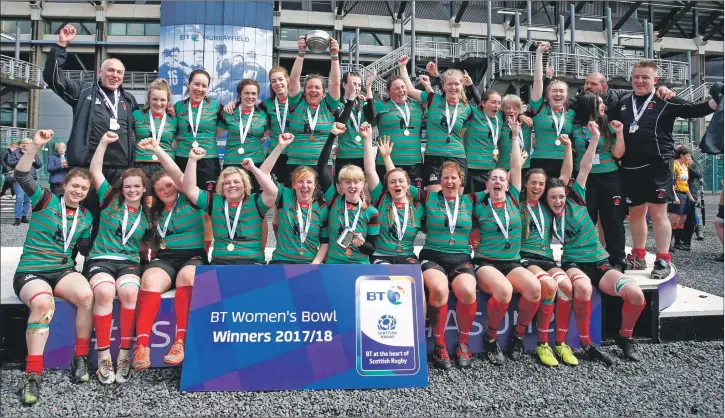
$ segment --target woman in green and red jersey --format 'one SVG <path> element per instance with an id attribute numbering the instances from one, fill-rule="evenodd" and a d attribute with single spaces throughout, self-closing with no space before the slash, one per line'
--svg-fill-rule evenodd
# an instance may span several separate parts
<path id="1" fill-rule="evenodd" d="M 59 296 L 76 306 L 76 340 L 74 357 L 71 363 L 71 380 L 75 383 L 87 382 L 90 378 L 90 365 L 87 358 L 92 327 L 92 310 L 93 293 L 86 279 L 75 270 L 72 255 L 73 248 L 78 245 L 82 253 L 86 255 L 89 248 L 92 223 L 91 215 L 80 205 L 90 189 L 90 175 L 86 170 L 76 168 L 69 171 L 64 181 L 65 195 L 59 198 L 46 189 L 39 187 L 30 172 L 35 156 L 53 137 L 53 130 L 39 130 L 35 135 L 34 141 L 15 167 L 15 180 L 29 197 L 33 206 L 33 211 L 19 264 L 13 280 L 13 289 L 22 302 L 30 308 L 25 340 L 27 349 L 25 377 L 21 395 L 22 402 L 27 405 L 35 404 L 39 399 L 44 350 L 49 334 L 49 326 L 55 310 L 54 296 Z"/>
<path id="2" fill-rule="evenodd" d="M 89 281 L 94 293 L 93 316 L 97 339 L 99 368 L 97 374 L 101 383 L 126 382 L 131 376 L 131 365 L 129 353 L 133 341 L 136 303 L 141 280 L 139 249 L 143 238 L 150 226 L 149 218 L 142 203 L 146 191 L 148 179 L 139 168 L 131 168 L 124 171 L 121 177 L 121 190 L 117 190 L 108 183 L 102 172 L 103 161 L 108 145 L 118 140 L 118 135 L 112 131 L 106 133 L 101 139 L 90 165 L 90 170 L 101 204 L 101 213 L 98 234 L 89 255 L 86 259 L 83 273 Z M 110 338 L 112 321 L 113 301 L 117 294 L 121 307 L 119 328 L 121 341 L 116 371 L 113 367 L 110 350 Z"/>
<path id="3" fill-rule="evenodd" d="M 522 104 L 520 97 L 510 94 L 504 96 L 501 103 L 503 114 L 503 118 L 514 117 L 519 117 L 520 124 L 518 124 L 517 137 L 523 161 L 522 168 L 522 173 L 526 173 L 530 167 L 530 163 L 529 152 L 531 151 L 532 127 L 533 121 L 527 117 L 521 114 Z M 510 154 L 512 142 L 508 141 L 514 139 L 512 131 L 507 123 L 502 123 L 500 138 L 505 139 L 498 142 L 498 161 L 497 166 L 510 171 Z"/>
<path id="4" fill-rule="evenodd" d="M 168 115 L 167 109 L 171 99 L 171 93 L 167 79 L 156 79 L 150 85 L 147 92 L 147 99 L 144 108 L 133 112 L 133 128 L 136 140 L 135 159 L 135 166 L 141 169 L 149 179 L 163 170 L 155 154 L 139 147 L 139 143 L 144 140 L 150 138 L 157 140 L 166 153 L 173 153 L 174 141 L 178 122 L 174 116 Z M 148 189 L 146 206 L 150 206 L 154 194 Z"/>
<path id="5" fill-rule="evenodd" d="M 328 210 L 323 198 L 317 193 L 317 174 L 315 170 L 303 166 L 295 169 L 291 174 L 291 188 L 287 188 L 278 182 L 277 186 L 279 190 L 276 203 L 278 220 L 277 239 L 277 245 L 269 264 L 320 264 L 324 262 L 328 250 L 329 240 L 324 226 L 327 222 Z M 288 145 L 295 139 L 291 133 L 284 133 L 279 136 L 275 147 L 260 168 L 264 172 L 269 174 Z"/>
<path id="6" fill-rule="evenodd" d="M 138 372 L 151 366 L 149 345 L 151 330 L 161 304 L 161 294 L 175 286 L 176 334 L 172 345 L 163 362 L 176 366 L 184 360 L 184 348 L 192 290 L 196 266 L 207 264 L 208 260 L 204 245 L 204 211 L 193 205 L 181 191 L 183 187 L 183 174 L 171 157 L 156 139 L 148 138 L 136 144 L 139 148 L 154 155 L 155 161 L 159 161 L 164 170 L 156 173 L 151 180 L 154 198 L 150 211 L 152 224 L 156 226 L 152 245 L 156 251 L 156 257 L 144 268 L 138 300 L 138 313 L 136 325 L 137 345 L 134 354 L 133 368 Z"/>
<path id="7" fill-rule="evenodd" d="M 588 93 L 578 97 L 575 104 L 576 120 L 573 130 L 573 143 L 576 156 L 574 168 L 577 173 L 591 139 L 591 132 L 587 126 L 590 121 L 594 121 L 598 124 L 601 135 L 596 152 L 593 158 L 591 172 L 587 179 L 587 194 L 586 199 L 589 214 L 594 224 L 601 223 L 605 243 L 611 265 L 623 272 L 625 268 L 625 235 L 624 220 L 625 214 L 624 189 L 615 157 L 620 158 L 624 154 L 625 148 L 622 123 L 618 121 L 607 121 L 606 108 L 603 99 L 595 94 Z"/>
<path id="8" fill-rule="evenodd" d="M 326 139 L 336 118 L 343 110 L 339 108 L 341 93 L 341 73 L 339 59 L 339 45 L 336 40 L 332 38 L 330 46 L 331 69 L 329 79 L 329 91 L 325 92 L 322 77 L 316 74 L 306 76 L 302 101 L 290 108 L 290 132 L 295 136 L 295 140 L 287 147 L 288 156 L 287 171 L 288 177 L 282 180 L 286 186 L 290 187 L 290 175 L 298 166 L 306 166 L 315 168 Z M 294 71 L 289 86 L 289 95 L 295 97 L 300 91 L 300 79 Z M 300 37 L 298 44 L 300 50 L 296 59 L 295 66 L 303 61 L 306 48 L 304 37 Z M 318 173 L 321 181 L 333 178 L 331 173 L 326 166 L 324 172 Z"/>
<path id="9" fill-rule="evenodd" d="M 466 153 L 463 141 L 464 131 L 464 123 L 472 116 L 472 108 L 468 104 L 464 90 L 465 77 L 461 71 L 456 69 L 450 69 L 441 74 L 442 89 L 443 93 L 439 95 L 418 90 L 413 85 L 408 75 L 407 67 L 408 57 L 403 55 L 399 60 L 399 68 L 401 76 L 406 85 L 407 94 L 412 98 L 419 101 L 426 110 L 425 118 L 426 132 L 426 146 L 423 170 L 423 184 L 432 191 L 439 191 L 442 187 L 439 180 L 442 164 L 446 161 L 454 161 L 463 169 L 462 174 L 467 177 L 467 166 Z"/>
<path id="10" fill-rule="evenodd" d="M 421 228 L 425 212 L 424 206 L 415 200 L 411 191 L 411 181 L 405 169 L 395 167 L 391 158 L 393 146 L 388 137 L 381 138 L 378 142 L 378 152 L 391 169 L 385 174 L 382 184 L 375 168 L 375 157 L 372 139 L 372 130 L 367 128 L 361 131 L 364 141 L 364 159 L 367 184 L 374 205 L 380 213 L 380 233 L 376 243 L 376 249 L 371 258 L 371 264 L 418 264 L 419 260 L 414 252 L 414 240 Z"/>
<path id="11" fill-rule="evenodd" d="M 543 77 L 543 54 L 551 48 L 548 42 L 541 42 L 537 48 L 535 56 L 534 81 L 530 101 L 530 110 L 533 114 L 535 142 L 531 156 L 531 168 L 543 168 L 549 177 L 554 178 L 559 176 L 564 157 L 564 150 L 561 137 L 565 135 L 571 139 L 575 112 L 567 108 L 568 98 L 568 84 L 558 79 L 549 83 L 545 101 L 543 95 L 544 82 Z"/>
<path id="12" fill-rule="evenodd" d="M 584 348 L 591 344 L 588 334 L 591 303 L 592 284 L 597 287 L 604 293 L 611 296 L 621 296 L 623 300 L 621 328 L 615 340 L 628 360 L 637 360 L 633 350 L 632 331 L 646 303 L 642 291 L 633 279 L 612 268 L 608 261 L 608 254 L 600 244 L 597 231 L 587 211 L 585 187 L 600 138 L 599 125 L 594 121 L 590 121 L 587 126 L 591 133 L 591 140 L 586 152 L 580 163 L 579 172 L 573 186 L 568 186 L 557 178 L 548 180 L 546 194 L 549 207 L 554 214 L 553 224 L 554 236 L 564 245 L 561 266 L 570 278 L 574 291 L 574 296 L 586 301 L 577 321 L 581 344 Z"/>
<path id="13" fill-rule="evenodd" d="M 269 208 L 274 205 L 279 190 L 269 175 L 255 166 L 251 159 L 244 159 L 241 167 L 229 167 L 224 169 L 216 182 L 216 191 L 201 190 L 197 185 L 196 174 L 197 161 L 204 159 L 205 152 L 203 148 L 197 147 L 190 150 L 188 163 L 183 180 L 183 190 L 192 205 L 204 209 L 210 218 L 215 243 L 211 264 L 225 265 L 263 264 L 265 260 L 261 222 Z M 251 172 L 256 178 L 262 190 L 261 194 L 253 193 L 250 179 L 247 172 Z"/>

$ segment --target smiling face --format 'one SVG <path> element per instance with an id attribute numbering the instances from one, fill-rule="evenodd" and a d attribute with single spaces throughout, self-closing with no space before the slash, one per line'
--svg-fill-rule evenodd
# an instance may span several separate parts
<path id="1" fill-rule="evenodd" d="M 558 215 L 564 212 L 566 201 L 566 191 L 564 187 L 553 187 L 548 190 L 547 195 L 547 202 L 550 209 L 556 214 Z"/>
<path id="2" fill-rule="evenodd" d="M 483 109 L 485 114 L 490 118 L 495 116 L 500 111 L 501 107 L 501 96 L 497 94 L 490 94 L 487 101 L 482 103 Z"/>
<path id="3" fill-rule="evenodd" d="M 243 87 L 241 94 L 242 107 L 247 110 L 253 108 L 257 102 L 259 94 L 259 91 L 256 85 L 248 84 Z"/>
<path id="4" fill-rule="evenodd" d="M 457 169 L 451 168 L 444 168 L 441 172 L 441 185 L 443 192 L 444 196 L 448 198 L 453 198 L 457 195 L 462 183 L 462 179 Z"/>
<path id="5" fill-rule="evenodd" d="M 222 190 L 224 198 L 229 201 L 234 202 L 238 202 L 242 200 L 245 194 L 245 190 L 244 183 L 242 177 L 237 171 L 233 173 L 228 175 L 223 179 L 222 184 Z"/>
<path id="6" fill-rule="evenodd" d="M 397 79 L 392 81 L 388 94 L 392 100 L 399 104 L 404 103 L 407 99 L 407 91 L 405 83 L 402 79 Z"/>
<path id="7" fill-rule="evenodd" d="M 292 186 L 294 191 L 295 191 L 298 202 L 309 203 L 311 202 L 313 198 L 316 185 L 315 179 L 313 174 L 309 173 L 303 173 L 293 182 Z"/>
<path id="8" fill-rule="evenodd" d="M 165 113 L 167 107 L 169 102 L 168 94 L 165 90 L 153 89 L 149 91 L 149 107 L 154 114 L 160 115 Z"/>
<path id="9" fill-rule="evenodd" d="M 270 84 L 273 90 L 277 96 L 283 97 L 287 97 L 289 79 L 284 72 L 275 72 L 270 75 Z"/>
<path id="10" fill-rule="evenodd" d="M 202 101 L 206 95 L 208 90 L 209 84 L 209 80 L 207 76 L 202 73 L 197 73 L 188 84 L 188 88 L 191 99 L 193 102 L 197 103 Z"/>
<path id="11" fill-rule="evenodd" d="M 101 85 L 111 90 L 115 90 L 119 88 L 123 82 L 125 71 L 124 65 L 118 59 L 108 59 L 103 64 L 99 72 L 99 76 L 101 80 Z"/>
<path id="12" fill-rule="evenodd" d="M 558 108 L 562 108 L 568 99 L 568 88 L 565 82 L 558 81 L 554 81 L 549 85 L 547 98 L 552 107 Z"/>
<path id="13" fill-rule="evenodd" d="M 77 207 L 79 203 L 85 199 L 90 189 L 90 180 L 79 176 L 74 176 L 65 181 L 64 187 L 64 200 L 72 207 Z"/>
<path id="14" fill-rule="evenodd" d="M 168 175 L 164 175 L 155 182 L 153 186 L 154 192 L 159 199 L 166 205 L 172 205 L 176 201 L 178 193 L 178 189 L 173 181 Z"/>
<path id="15" fill-rule="evenodd" d="M 323 98 L 324 94 L 324 89 L 322 84 L 322 80 L 318 78 L 311 78 L 306 81 L 305 86 L 305 97 L 306 101 L 309 105 L 316 106 L 320 104 Z"/>
<path id="16" fill-rule="evenodd" d="M 650 67 L 638 66 L 634 66 L 632 73 L 632 87 L 636 95 L 644 95 L 649 94 L 653 91 L 654 87 L 658 80 L 656 73 L 656 70 Z"/>
<path id="17" fill-rule="evenodd" d="M 505 194 L 508 190 L 508 183 L 507 172 L 502 169 L 495 169 L 490 172 L 489 178 L 487 182 L 487 191 L 491 197 L 493 201 L 500 201 L 505 200 Z"/>
<path id="18" fill-rule="evenodd" d="M 146 191 L 142 178 L 138 176 L 130 176 L 124 179 L 122 193 L 126 203 L 130 204 L 134 204 L 140 202 L 144 195 Z"/>
<path id="19" fill-rule="evenodd" d="M 353 179 L 343 179 L 341 182 L 343 191 L 345 195 L 346 200 L 352 203 L 357 203 L 360 199 L 360 194 L 362 193 L 362 189 L 363 183 L 357 180 Z"/>
<path id="20" fill-rule="evenodd" d="M 463 89 L 463 85 L 462 78 L 456 75 L 452 75 L 445 78 L 443 88 L 447 100 L 451 101 L 458 100 Z"/>
<path id="21" fill-rule="evenodd" d="M 604 76 L 599 73 L 593 73 L 588 76 L 585 82 L 584 87 L 584 93 L 592 93 L 597 95 L 601 95 L 605 92 L 607 87 Z"/>
<path id="22" fill-rule="evenodd" d="M 598 99 L 598 107 L 597 105 L 598 113 L 598 117 L 599 119 L 603 118 L 606 114 L 606 106 L 602 98 L 600 96 Z"/>
<path id="23" fill-rule="evenodd" d="M 405 200 L 407 196 L 407 192 L 410 186 L 410 183 L 405 173 L 400 171 L 395 171 L 388 174 L 387 179 L 387 190 L 390 194 L 394 201 L 398 202 Z"/>
<path id="24" fill-rule="evenodd" d="M 56 152 L 61 155 L 63 155 L 66 151 L 66 144 L 62 142 L 60 142 L 56 144 Z"/>
<path id="25" fill-rule="evenodd" d="M 542 196 L 545 190 L 546 182 L 546 175 L 539 173 L 534 173 L 530 175 L 526 185 L 527 191 L 527 200 L 532 201 L 538 201 Z"/>

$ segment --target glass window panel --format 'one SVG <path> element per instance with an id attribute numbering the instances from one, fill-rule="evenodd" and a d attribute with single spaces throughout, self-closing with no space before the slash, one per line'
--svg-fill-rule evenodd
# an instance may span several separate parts
<path id="1" fill-rule="evenodd" d="M 160 25 L 156 23 L 149 23 L 145 24 L 145 35 L 148 36 L 159 36 L 160 32 Z"/>
<path id="2" fill-rule="evenodd" d="M 108 26 L 108 35 L 122 36 L 126 35 L 126 23 L 116 22 L 110 22 Z"/>
<path id="3" fill-rule="evenodd" d="M 144 26 L 146 26 L 142 23 L 127 23 L 126 26 L 126 35 L 131 36 L 143 36 L 144 34 Z"/>

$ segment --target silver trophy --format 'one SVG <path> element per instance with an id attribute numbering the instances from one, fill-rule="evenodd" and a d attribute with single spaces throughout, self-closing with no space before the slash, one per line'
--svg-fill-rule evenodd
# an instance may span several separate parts
<path id="1" fill-rule="evenodd" d="M 307 47 L 311 52 L 316 53 L 322 53 L 328 50 L 330 43 L 331 38 L 329 34 L 325 31 L 321 30 L 311 30 L 306 35 L 306 41 Z"/>

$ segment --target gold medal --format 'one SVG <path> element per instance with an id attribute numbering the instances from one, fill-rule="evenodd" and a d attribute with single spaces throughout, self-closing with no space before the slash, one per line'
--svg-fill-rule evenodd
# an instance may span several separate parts
<path id="1" fill-rule="evenodd" d="M 408 136 L 410 135 L 410 131 L 407 129 L 406 128 L 403 132 L 404 136 Z"/>
<path id="2" fill-rule="evenodd" d="M 555 144 L 556 146 L 560 146 L 561 144 L 560 136 L 559 138 L 558 136 L 555 142 Z"/>
<path id="3" fill-rule="evenodd" d="M 230 252 L 234 250 L 235 248 L 234 244 L 230 243 L 231 244 L 228 244 L 226 248 L 227 248 L 227 251 L 231 251 Z"/>
<path id="4" fill-rule="evenodd" d="M 244 154 L 244 150 L 245 151 L 243 147 L 240 147 L 237 151 L 240 155 Z"/>
<path id="5" fill-rule="evenodd" d="M 355 137 L 355 141 L 358 142 L 362 141 L 361 140 L 361 136 L 360 135 L 356 135 Z"/>
<path id="6" fill-rule="evenodd" d="M 167 247 L 166 241 L 162 240 L 159 245 L 159 248 L 163 250 L 165 250 Z"/>
<path id="7" fill-rule="evenodd" d="M 195 148 L 199 147 L 199 143 L 196 141 L 195 140 L 192 144 L 192 147 Z"/>
<path id="8" fill-rule="evenodd" d="M 310 139 L 311 141 L 315 141 L 316 139 L 314 134 L 312 134 L 311 136 L 310 134 Z"/>
<path id="9" fill-rule="evenodd" d="M 450 244 L 451 246 L 455 245 L 456 242 L 454 238 L 450 238 L 449 242 L 449 246 Z"/>
<path id="10" fill-rule="evenodd" d="M 348 257 L 351 256 L 352 256 L 353 252 L 351 248 L 347 248 L 345 252 Z"/>
<path id="11" fill-rule="evenodd" d="M 305 254 L 304 253 L 304 248 L 300 247 L 298 250 L 298 253 L 301 255 Z"/>
<path id="12" fill-rule="evenodd" d="M 157 161 L 158 160 L 158 156 L 154 154 L 153 156 L 152 154 L 152 159 L 153 161 Z"/>
<path id="13" fill-rule="evenodd" d="M 398 243 L 397 252 L 403 252 L 403 246 L 401 242 L 399 245 Z"/>

